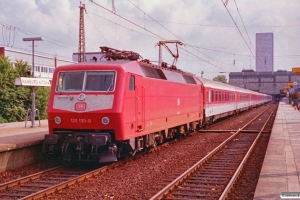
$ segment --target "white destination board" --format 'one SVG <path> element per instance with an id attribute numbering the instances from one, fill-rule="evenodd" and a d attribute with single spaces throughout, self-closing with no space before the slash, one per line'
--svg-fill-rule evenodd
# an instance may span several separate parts
<path id="1" fill-rule="evenodd" d="M 24 86 L 45 86 L 49 87 L 51 86 L 50 81 L 49 79 L 35 78 L 21 77 L 17 77 L 15 80 L 15 85 Z"/>
<path id="2" fill-rule="evenodd" d="M 273 33 L 257 33 L 256 36 L 256 70 L 257 72 L 268 71 L 273 71 L 274 67 L 273 68 L 274 56 L 274 40 Z"/>

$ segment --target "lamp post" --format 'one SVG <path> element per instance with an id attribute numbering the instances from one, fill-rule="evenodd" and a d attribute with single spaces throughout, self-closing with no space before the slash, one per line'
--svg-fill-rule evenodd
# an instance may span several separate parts
<path id="1" fill-rule="evenodd" d="M 32 128 L 36 126 L 35 123 L 35 89 L 33 85 L 32 87 L 32 95 L 31 93 L 32 99 L 31 116 L 31 125 L 30 127 Z M 34 65 L 34 42 L 37 41 L 42 41 L 42 38 L 40 37 L 34 37 L 30 38 L 23 38 L 23 41 L 32 41 L 32 78 L 34 78 L 34 70 L 35 72 Z"/>

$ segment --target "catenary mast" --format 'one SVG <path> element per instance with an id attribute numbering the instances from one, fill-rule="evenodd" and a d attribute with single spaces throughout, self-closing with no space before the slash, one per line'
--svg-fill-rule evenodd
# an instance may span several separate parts
<path id="1" fill-rule="evenodd" d="M 80 4 L 80 15 L 79 32 L 79 37 L 78 54 L 78 62 L 84 62 L 86 61 L 85 46 L 85 40 L 84 23 L 84 11 L 86 11 L 85 8 L 85 4 L 81 4 L 81 1 Z"/>

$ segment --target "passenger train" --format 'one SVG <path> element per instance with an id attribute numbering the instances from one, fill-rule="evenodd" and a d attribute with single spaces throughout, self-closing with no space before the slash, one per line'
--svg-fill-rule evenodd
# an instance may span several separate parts
<path id="1" fill-rule="evenodd" d="M 210 124 L 215 120 L 271 101 L 271 96 L 198 77 L 192 74 L 179 70 L 174 66 L 168 67 L 165 63 L 161 66 L 154 65 L 147 60 L 141 60 L 139 54 L 133 52 L 121 51 L 106 47 L 101 47 L 102 52 L 106 60 L 89 63 L 80 63 L 57 67 L 54 72 L 48 108 L 49 134 L 45 135 L 43 151 L 51 154 L 60 152 L 65 160 L 84 160 L 102 162 L 112 162 L 135 153 L 144 149 L 152 147 L 176 136 L 190 132 Z"/>

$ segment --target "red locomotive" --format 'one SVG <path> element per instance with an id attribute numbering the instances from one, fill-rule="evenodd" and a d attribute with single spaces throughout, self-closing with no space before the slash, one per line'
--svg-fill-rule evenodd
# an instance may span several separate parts
<path id="1" fill-rule="evenodd" d="M 96 160 L 100 162 L 108 162 L 115 161 L 122 157 L 135 154 L 136 152 L 163 142 L 177 135 L 184 134 L 210 123 L 218 118 L 270 100 L 264 99 L 266 95 L 230 86 L 218 87 L 225 84 L 208 84 L 209 81 L 200 78 L 172 67 L 152 65 L 148 60 L 137 61 L 140 57 L 136 52 L 120 51 L 106 47 L 101 47 L 102 52 L 107 60 L 93 63 L 81 63 L 57 67 L 54 73 L 48 108 L 49 134 L 45 135 L 44 151 L 49 153 L 60 152 L 65 160 Z M 240 106 L 239 99 L 245 94 L 249 95 L 250 99 L 242 98 L 246 103 Z M 227 107 L 225 114 L 222 107 Z M 227 109 L 228 104 L 233 106 Z"/>

